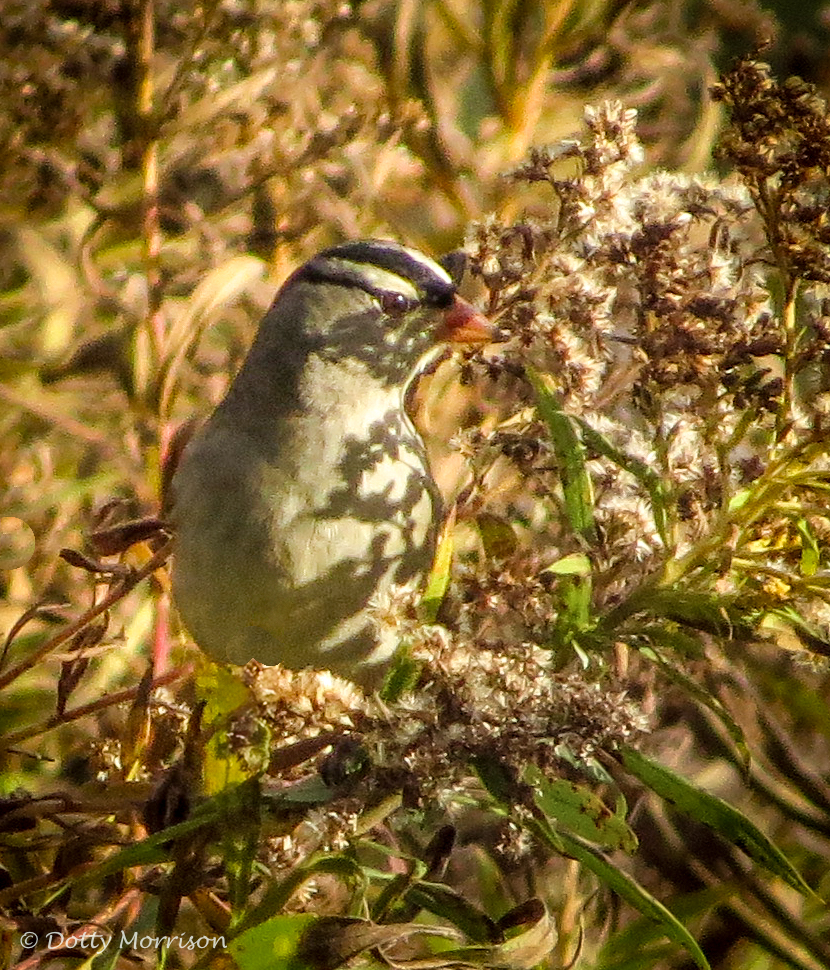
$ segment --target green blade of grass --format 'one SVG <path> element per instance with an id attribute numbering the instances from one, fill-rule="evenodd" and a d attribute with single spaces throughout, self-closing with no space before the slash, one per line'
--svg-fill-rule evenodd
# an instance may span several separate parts
<path id="1" fill-rule="evenodd" d="M 643 915 L 657 923 L 666 937 L 685 948 L 701 970 L 710 970 L 710 966 L 703 952 L 687 928 L 661 903 L 629 876 L 612 864 L 597 848 L 581 838 L 564 832 L 556 832 L 557 838 L 561 841 L 565 854 L 575 859 L 592 872 L 610 888 Z M 539 826 L 540 831 L 544 834 L 545 826 Z"/>
<path id="2" fill-rule="evenodd" d="M 592 545 L 597 538 L 593 512 L 593 492 L 591 480 L 585 464 L 584 448 L 575 430 L 570 416 L 566 414 L 539 374 L 528 367 L 526 373 L 535 393 L 537 411 L 549 430 L 552 446 L 557 459 L 561 477 L 566 515 L 573 530 Z"/>
<path id="3" fill-rule="evenodd" d="M 619 752 L 622 765 L 652 791 L 683 813 L 711 828 L 731 844 L 739 848 L 754 861 L 782 879 L 790 886 L 806 897 L 821 902 L 819 898 L 776 845 L 772 842 L 741 812 L 721 799 L 695 786 L 669 769 L 629 747 L 625 747 Z"/>

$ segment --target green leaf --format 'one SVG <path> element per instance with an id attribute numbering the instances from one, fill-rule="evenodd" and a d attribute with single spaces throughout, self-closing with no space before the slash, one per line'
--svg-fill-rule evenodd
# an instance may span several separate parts
<path id="1" fill-rule="evenodd" d="M 703 660 L 705 654 L 703 641 L 697 633 L 691 633 L 674 623 L 645 622 L 641 624 L 631 623 L 626 626 L 626 642 L 631 643 L 637 651 L 653 660 L 658 659 L 658 654 L 653 644 L 659 644 L 673 655 L 689 659 Z"/>
<path id="2" fill-rule="evenodd" d="M 314 914 L 293 914 L 276 917 L 247 930 L 229 943 L 228 948 L 241 970 L 305 970 L 310 967 L 300 954 L 302 942 L 307 931 L 319 920 Z"/>
<path id="3" fill-rule="evenodd" d="M 515 774 L 497 757 L 482 754 L 473 759 L 472 764 L 486 790 L 499 804 L 512 808 L 519 799 L 520 791 Z"/>
<path id="4" fill-rule="evenodd" d="M 795 523 L 801 538 L 802 547 L 800 565 L 801 576 L 810 577 L 815 574 L 820 564 L 820 548 L 813 529 L 808 521 L 802 517 L 798 517 Z"/>
<path id="5" fill-rule="evenodd" d="M 197 671 L 196 682 L 197 697 L 205 702 L 203 721 L 212 728 L 202 755 L 202 783 L 205 794 L 212 795 L 229 790 L 262 773 L 268 765 L 271 754 L 271 733 L 264 721 L 252 721 L 249 742 L 242 748 L 230 744 L 227 731 L 236 711 L 252 703 L 253 694 L 237 672 L 224 665 L 205 660 Z"/>
<path id="6" fill-rule="evenodd" d="M 376 925 L 366 920 L 343 917 L 321 917 L 310 914 L 280 915 L 247 930 L 230 943 L 228 948 L 241 970 L 334 970 L 367 950 L 390 945 L 416 935 L 427 935 L 456 939 L 458 934 L 445 928 L 413 924 Z"/>
<path id="7" fill-rule="evenodd" d="M 598 849 L 577 836 L 559 832 L 564 853 L 578 861 L 597 876 L 610 888 L 642 914 L 659 924 L 665 936 L 687 950 L 701 970 L 710 970 L 708 961 L 689 930 L 661 903 L 629 876 L 610 863 Z"/>
<path id="8" fill-rule="evenodd" d="M 401 912 L 406 912 L 406 918 L 409 918 L 410 907 L 403 908 L 402 903 L 404 895 L 413 883 L 415 876 L 414 871 L 415 867 L 410 864 L 411 871 L 398 874 L 389 879 L 387 873 L 381 873 L 376 870 L 367 870 L 367 875 L 377 881 L 386 880 L 386 884 L 380 894 L 373 902 L 370 911 L 371 919 L 376 922 L 388 922 L 388 913 L 394 909 L 396 917 Z M 421 864 L 419 876 L 422 877 L 426 868 Z"/>
<path id="9" fill-rule="evenodd" d="M 171 840 L 185 837 L 215 822 L 215 817 L 204 814 L 198 814 L 183 822 L 169 827 L 137 843 L 127 846 L 76 878 L 71 878 L 68 882 L 79 888 L 98 884 L 108 876 L 128 868 L 155 865 L 171 861 L 169 847 Z"/>
<path id="10" fill-rule="evenodd" d="M 112 945 L 110 937 L 110 943 L 102 950 L 93 951 L 89 958 L 85 960 L 80 964 L 74 966 L 72 970 L 115 970 L 122 957 L 122 950 L 121 946 Z"/>
<path id="11" fill-rule="evenodd" d="M 498 758 L 480 755 L 471 762 L 486 790 L 496 802 L 509 811 L 513 810 L 521 798 L 522 793 L 520 785 L 515 776 Z M 558 835 L 553 827 L 545 819 L 540 825 L 544 824 L 545 834 L 545 840 L 554 846 L 558 851 L 562 851 L 562 846 L 558 840 Z"/>
<path id="12" fill-rule="evenodd" d="M 623 817 L 611 811 L 599 797 L 587 788 L 564 779 L 547 779 L 536 766 L 529 766 L 525 773 L 525 780 L 536 789 L 535 801 L 546 817 L 554 822 L 557 827 L 563 826 L 580 836 L 610 849 L 621 849 L 628 853 L 634 852 L 638 844 L 636 836 Z"/>
<path id="13" fill-rule="evenodd" d="M 649 493 L 655 526 L 662 541 L 668 548 L 668 515 L 667 511 L 670 501 L 670 495 L 660 475 L 643 461 L 627 454 L 614 446 L 607 438 L 590 426 L 584 418 L 575 417 L 581 430 L 583 443 L 605 457 L 640 481 Z"/>
<path id="14" fill-rule="evenodd" d="M 205 724 L 215 725 L 243 706 L 253 704 L 253 695 L 251 689 L 245 684 L 239 673 L 239 668 L 233 669 L 225 665 L 211 662 L 206 658 L 197 671 L 195 680 L 198 699 L 206 701 L 203 717 Z"/>
<path id="15" fill-rule="evenodd" d="M 237 786 L 222 803 L 222 813 L 224 824 L 222 828 L 222 852 L 228 884 L 228 895 L 231 908 L 231 931 L 241 918 L 250 895 L 254 864 L 259 846 L 261 806 L 260 785 L 255 778 L 249 782 Z"/>
<path id="16" fill-rule="evenodd" d="M 779 877 L 803 895 L 814 900 L 820 900 L 777 846 L 773 843 L 741 812 L 721 799 L 693 785 L 689 781 L 632 748 L 621 748 L 620 755 L 623 766 L 646 786 L 683 813 L 711 828 L 729 842 L 742 850 L 754 861 Z"/>
<path id="17" fill-rule="evenodd" d="M 751 624 L 732 599 L 709 592 L 676 588 L 671 586 L 643 586 L 604 616 L 601 627 L 616 636 L 623 620 L 640 613 L 662 620 L 671 620 L 697 630 L 732 639 L 747 637 L 754 631 Z"/>
<path id="18" fill-rule="evenodd" d="M 789 606 L 781 606 L 766 612 L 760 624 L 761 628 L 767 635 L 771 635 L 779 648 L 797 653 L 804 650 L 826 657 L 830 656 L 830 641 L 821 633 L 819 629 L 806 621 L 796 610 Z"/>
<path id="19" fill-rule="evenodd" d="M 182 822 L 168 827 L 138 842 L 127 846 L 76 878 L 69 879 L 72 886 L 83 887 L 98 883 L 108 876 L 128 868 L 155 865 L 172 861 L 171 844 L 177 841 L 189 838 L 192 834 L 206 828 L 227 825 L 227 817 L 233 817 L 234 807 L 239 805 L 239 796 L 235 789 L 228 789 L 196 805 L 191 817 Z M 258 791 L 259 783 L 257 779 L 249 779 L 238 788 Z M 250 795 L 244 794 L 246 802 Z"/>
<path id="20" fill-rule="evenodd" d="M 582 775 L 599 784 L 614 786 L 614 779 L 596 757 L 575 753 L 565 741 L 560 741 L 554 745 L 554 751 L 557 757 L 574 768 Z"/>
<path id="21" fill-rule="evenodd" d="M 611 935 L 602 946 L 595 965 L 605 970 L 647 970 L 659 966 L 674 966 L 681 962 L 676 945 L 666 942 L 661 926 L 643 915 L 626 924 Z M 709 889 L 672 898 L 671 911 L 685 925 L 714 910 L 719 904 L 726 903 L 735 890 L 728 884 L 721 884 L 716 892 Z"/>
<path id="22" fill-rule="evenodd" d="M 591 574 L 591 563 L 589 558 L 585 555 L 581 553 L 575 553 L 563 557 L 544 569 L 543 572 L 559 575 L 588 576 Z"/>
<path id="23" fill-rule="evenodd" d="M 638 651 L 656 663 L 667 678 L 682 688 L 685 692 L 711 711 L 721 722 L 735 745 L 744 771 L 749 771 L 751 757 L 744 733 L 738 724 L 720 700 L 696 680 L 666 660 L 654 647 L 641 648 L 637 646 Z M 655 624 L 644 635 L 659 642 L 663 640 L 671 646 L 676 642 L 672 633 L 664 637 L 665 630 Z"/>
<path id="24" fill-rule="evenodd" d="M 442 527 L 437 544 L 436 552 L 419 608 L 422 621 L 426 623 L 435 623 L 442 603 L 451 579 L 451 571 L 454 548 L 453 531 L 456 519 L 456 511 L 454 506 Z"/>
<path id="25" fill-rule="evenodd" d="M 500 934 L 493 920 L 477 907 L 468 901 L 458 892 L 450 887 L 436 883 L 420 882 L 411 886 L 405 895 L 406 901 L 433 914 L 457 927 L 470 940 L 477 943 L 492 943 L 498 941 Z"/>
<path id="26" fill-rule="evenodd" d="M 736 512 L 743 508 L 753 496 L 753 491 L 748 488 L 744 488 L 733 495 L 729 501 L 728 506 L 728 511 L 731 513 Z"/>
<path id="27" fill-rule="evenodd" d="M 536 918 L 521 923 L 528 928 L 508 939 L 496 948 L 490 965 L 494 967 L 505 967 L 520 970 L 549 964 L 549 959 L 558 939 L 556 921 L 538 900 L 529 900 L 530 908 L 524 903 L 523 909 L 539 910 Z"/>
<path id="28" fill-rule="evenodd" d="M 397 702 L 406 694 L 414 690 L 419 678 L 422 664 L 413 658 L 409 647 L 406 643 L 402 643 L 395 652 L 389 669 L 380 688 L 379 693 L 381 700 L 388 704 L 393 704 Z"/>
<path id="29" fill-rule="evenodd" d="M 228 735 L 227 722 L 214 730 L 204 747 L 202 776 L 204 792 L 209 795 L 217 794 L 226 790 L 232 791 L 247 781 L 262 774 L 268 766 L 271 753 L 271 731 L 264 721 L 252 718 L 249 723 L 249 731 L 244 748 L 234 744 Z"/>
<path id="30" fill-rule="evenodd" d="M 518 544 L 518 540 L 513 526 L 503 518 L 488 512 L 481 512 L 476 517 L 475 522 L 484 548 L 485 556 L 490 560 L 506 559 L 516 551 Z"/>
<path id="31" fill-rule="evenodd" d="M 496 946 L 474 946 L 440 951 L 441 967 L 456 965 L 478 967 L 493 970 L 532 970 L 536 967 L 548 965 L 558 937 L 555 921 L 541 906 L 538 917 L 521 925 L 528 927 Z"/>
<path id="32" fill-rule="evenodd" d="M 597 540 L 593 511 L 593 488 L 585 463 L 584 448 L 574 429 L 571 417 L 562 410 L 561 406 L 538 373 L 528 367 L 526 373 L 535 393 L 538 413 L 548 427 L 554 452 L 557 458 L 564 496 L 565 511 L 572 528 L 589 543 L 594 544 Z"/>
<path id="33" fill-rule="evenodd" d="M 269 887 L 256 907 L 247 913 L 240 927 L 245 932 L 266 920 L 272 922 L 295 893 L 309 880 L 318 875 L 323 874 L 337 878 L 347 886 L 350 892 L 362 897 L 365 893 L 367 880 L 364 870 L 358 863 L 344 855 L 327 855 L 314 859 L 309 863 L 291 870 L 289 874 Z"/>
<path id="34" fill-rule="evenodd" d="M 556 588 L 559 608 L 554 626 L 554 640 L 569 645 L 574 637 L 591 626 L 592 585 L 590 576 L 586 577 L 576 575 L 562 576 Z"/>

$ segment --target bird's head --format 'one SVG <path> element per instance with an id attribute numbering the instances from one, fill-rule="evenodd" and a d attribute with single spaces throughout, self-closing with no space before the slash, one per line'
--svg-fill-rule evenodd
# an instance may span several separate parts
<path id="1" fill-rule="evenodd" d="M 492 324 L 457 292 L 457 281 L 445 267 L 421 253 L 390 241 L 368 240 L 340 244 L 322 251 L 297 270 L 283 286 L 282 294 L 303 293 L 310 312 L 305 319 L 306 332 L 320 337 L 333 353 L 347 353 L 357 357 L 372 356 L 379 365 L 387 357 L 398 366 L 409 370 L 431 347 L 441 344 L 485 344 L 495 338 Z"/>

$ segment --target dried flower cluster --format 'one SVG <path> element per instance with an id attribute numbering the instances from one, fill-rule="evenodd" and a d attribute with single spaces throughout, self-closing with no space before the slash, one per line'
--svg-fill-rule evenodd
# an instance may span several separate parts
<path id="1" fill-rule="evenodd" d="M 743 65 L 722 83 L 722 97 L 749 100 L 744 88 L 754 79 L 756 99 L 774 100 L 774 111 L 756 102 L 753 133 L 741 111 L 724 137 L 728 153 L 744 158 L 743 181 L 657 172 L 639 178 L 635 169 L 643 156 L 634 129 L 635 113 L 614 102 L 586 110 L 587 139 L 537 151 L 511 177 L 551 186 L 550 216 L 505 224 L 492 217 L 473 228 L 468 241 L 474 270 L 487 287 L 491 309 L 515 336 L 512 344 L 480 365 L 490 379 L 515 389 L 517 372 L 530 365 L 547 376 L 560 405 L 579 427 L 591 481 L 597 538 L 591 550 L 594 607 L 618 605 L 642 583 L 674 576 L 672 560 L 696 556 L 697 543 L 708 541 L 713 549 L 757 540 L 769 525 L 728 520 L 749 485 L 783 470 L 777 460 L 806 448 L 819 478 L 828 350 L 825 299 L 820 290 L 806 291 L 799 281 L 822 279 L 824 254 L 813 259 L 805 234 L 823 247 L 825 110 L 806 85 L 773 86 L 764 70 Z M 533 515 L 535 550 L 550 562 L 585 549 L 556 512 L 540 522 L 539 499 L 547 496 L 549 510 L 561 495 L 562 457 L 553 455 L 545 425 L 527 405 L 527 388 L 515 394 L 515 405 L 491 433 L 468 432 L 460 438 L 480 484 L 491 473 L 493 454 L 500 453 L 518 469 L 521 483 L 501 509 L 503 516 Z M 783 276 L 790 300 L 782 313 L 773 296 Z M 774 212 L 778 236 L 766 232 L 758 212 Z M 562 165 L 578 163 L 579 172 L 569 177 L 558 174 Z M 721 591 L 741 588 L 742 580 L 722 579 Z M 702 565 L 717 573 L 714 550 Z M 755 169 L 750 173 L 749 142 L 755 144 Z M 478 573 L 472 589 L 493 584 Z M 813 607 L 816 617 L 825 613 L 820 597 Z M 810 266 L 805 269 L 793 253 L 795 246 Z M 531 581 L 528 597 L 539 596 Z M 793 98 L 799 110 L 788 114 Z"/>
<path id="2" fill-rule="evenodd" d="M 663 409 L 703 410 L 718 391 L 724 375 L 740 363 L 781 349 L 773 340 L 756 346 L 761 337 L 770 336 L 769 296 L 752 262 L 757 258 L 757 241 L 750 238 L 751 199 L 741 184 L 660 172 L 636 179 L 633 169 L 642 157 L 634 130 L 634 113 L 615 103 L 587 112 L 592 139 L 585 146 L 571 142 L 558 151 L 534 151 L 530 163 L 515 171 L 513 178 L 550 183 L 559 202 L 555 221 L 502 226 L 494 220 L 478 225 L 471 237 L 474 266 L 491 292 L 491 302 L 504 324 L 517 332 L 523 353 L 540 351 L 563 390 L 566 407 L 581 412 L 611 413 L 609 395 L 620 398 L 637 385 L 637 412 L 652 423 Z M 585 171 L 575 178 L 557 178 L 552 169 L 563 157 L 582 161 Z M 759 398 L 755 383 L 746 378 L 739 383 L 749 402 Z M 622 386 L 609 385 L 624 364 L 634 371 Z M 721 411 L 733 403 L 725 397 Z M 766 392 L 759 404 L 770 403 Z"/>
<path id="3" fill-rule="evenodd" d="M 776 262 L 789 280 L 800 278 L 830 283 L 830 226 L 827 215 L 830 198 L 830 121 L 824 99 L 818 95 L 814 87 L 798 78 L 790 78 L 782 83 L 773 77 L 768 65 L 746 57 L 713 88 L 713 96 L 727 107 L 731 116 L 731 123 L 719 147 L 719 154 L 740 172 L 764 221 Z"/>
<path id="4" fill-rule="evenodd" d="M 358 751 L 364 767 L 332 804 L 303 823 L 313 825 L 316 847 L 324 842 L 330 849 L 352 833 L 362 812 L 399 791 L 409 806 L 451 802 L 470 790 L 473 765 L 499 764 L 519 778 L 524 767 L 530 764 L 556 774 L 572 763 L 590 764 L 599 750 L 609 750 L 639 738 L 647 727 L 644 717 L 621 689 L 589 681 L 580 675 L 551 673 L 549 652 L 527 646 L 503 652 L 459 646 L 444 627 L 407 624 L 412 655 L 424 665 L 417 688 L 390 705 L 362 695 L 353 686 L 324 672 L 291 672 L 278 668 L 250 667 L 249 678 L 257 702 L 256 715 L 268 725 L 275 750 L 322 734 L 334 746 L 348 738 L 347 758 Z M 295 773 L 280 766 L 277 773 L 282 780 L 308 772 L 307 766 L 298 766 Z M 518 804 L 523 800 L 518 784 L 514 793 Z"/>
<path id="5" fill-rule="evenodd" d="M 279 666 L 263 666 L 252 662 L 246 669 L 247 677 L 258 711 L 264 718 L 273 732 L 275 744 L 290 744 L 303 739 L 331 732 L 338 733 L 355 729 L 355 720 L 366 703 L 364 693 L 355 685 L 326 671 L 305 670 L 292 671 Z"/>

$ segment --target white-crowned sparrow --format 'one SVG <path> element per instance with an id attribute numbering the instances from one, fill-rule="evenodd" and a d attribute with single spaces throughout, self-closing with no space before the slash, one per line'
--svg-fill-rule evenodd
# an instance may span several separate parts
<path id="1" fill-rule="evenodd" d="M 484 343 L 493 336 L 489 322 L 457 295 L 455 283 L 442 266 L 418 252 L 387 241 L 362 241 L 335 246 L 317 255 L 286 280 L 262 322 L 250 352 L 223 401 L 185 449 L 173 480 L 172 520 L 176 533 L 173 573 L 173 595 L 183 621 L 199 645 L 216 659 L 242 664 L 253 658 L 267 664 L 330 669 L 363 684 L 372 684 L 397 645 L 379 636 L 365 610 L 370 600 L 387 587 L 422 575 L 431 562 L 440 505 L 421 439 L 405 412 L 405 391 L 430 351 L 448 341 Z"/>

